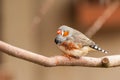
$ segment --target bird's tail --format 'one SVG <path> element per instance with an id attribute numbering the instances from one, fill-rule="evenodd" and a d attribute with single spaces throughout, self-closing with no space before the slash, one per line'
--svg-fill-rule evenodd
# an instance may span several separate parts
<path id="1" fill-rule="evenodd" d="M 94 49 L 102 52 L 106 54 L 109 52 L 105 50 L 96 45 L 91 45 L 90 47 Z"/>

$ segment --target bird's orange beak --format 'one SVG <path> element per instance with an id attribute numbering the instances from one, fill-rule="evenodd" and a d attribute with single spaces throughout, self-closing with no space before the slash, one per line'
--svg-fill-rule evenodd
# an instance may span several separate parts
<path id="1" fill-rule="evenodd" d="M 57 34 L 62 34 L 62 31 L 59 29 L 57 32 Z"/>

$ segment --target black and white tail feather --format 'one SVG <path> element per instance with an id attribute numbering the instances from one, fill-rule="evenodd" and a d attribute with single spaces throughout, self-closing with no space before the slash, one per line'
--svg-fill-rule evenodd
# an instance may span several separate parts
<path id="1" fill-rule="evenodd" d="M 109 52 L 101 48 L 97 45 L 91 45 L 90 47 L 94 49 L 102 52 L 106 54 Z"/>

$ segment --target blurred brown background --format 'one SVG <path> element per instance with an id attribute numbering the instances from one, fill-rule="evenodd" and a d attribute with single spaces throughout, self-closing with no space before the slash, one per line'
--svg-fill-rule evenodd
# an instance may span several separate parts
<path id="1" fill-rule="evenodd" d="M 72 26 L 81 31 L 84 33 L 94 22 L 101 14 L 106 8 L 109 4 L 111 0 L 76 0 L 79 2 L 75 2 L 71 0 L 0 0 L 0 22 L 0 31 L 1 39 L 6 42 L 18 47 L 35 52 L 39 54 L 47 56 L 51 56 L 60 55 L 61 53 L 57 48 L 54 42 L 55 34 L 56 36 L 56 31 L 58 27 L 64 24 L 70 26 Z M 1 66 L 5 69 L 7 69 L 13 76 L 13 80 L 102 80 L 100 79 L 108 80 L 119 79 L 120 77 L 119 75 L 120 73 L 119 67 L 106 69 L 107 68 L 98 68 L 76 67 L 44 67 L 19 59 L 9 56 L 5 54 L 2 54 L 1 58 L 2 58 Z M 107 55 L 116 54 L 120 54 L 120 48 L 119 50 L 120 40 L 120 17 L 119 12 L 120 14 L 120 8 L 118 8 L 107 23 L 104 24 L 102 28 L 93 38 L 93 40 L 97 43 L 103 48 L 111 52 Z M 89 56 L 98 57 L 105 56 L 104 54 L 97 52 L 95 53 L 91 53 L 86 56 Z M 112 0 L 112 2 L 114 1 L 116 0 Z"/>

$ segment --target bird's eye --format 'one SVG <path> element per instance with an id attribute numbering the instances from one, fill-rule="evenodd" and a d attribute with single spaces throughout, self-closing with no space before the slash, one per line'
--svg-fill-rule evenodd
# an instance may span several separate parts
<path id="1" fill-rule="evenodd" d="M 59 29 L 57 32 L 57 34 L 64 36 L 64 37 L 68 35 L 70 33 L 67 31 L 63 31 Z"/>
<path id="2" fill-rule="evenodd" d="M 63 36 L 68 36 L 69 32 L 68 31 L 64 31 Z"/>

